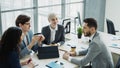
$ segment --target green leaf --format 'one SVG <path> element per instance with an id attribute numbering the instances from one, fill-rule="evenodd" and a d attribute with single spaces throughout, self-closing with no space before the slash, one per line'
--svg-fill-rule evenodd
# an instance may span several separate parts
<path id="1" fill-rule="evenodd" d="M 81 26 L 77 28 L 77 32 L 80 36 L 82 34 L 82 30 L 83 31 Z"/>

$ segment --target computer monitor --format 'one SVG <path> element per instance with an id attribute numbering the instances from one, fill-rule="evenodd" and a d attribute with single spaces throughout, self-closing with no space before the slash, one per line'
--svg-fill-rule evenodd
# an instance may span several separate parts
<path id="1" fill-rule="evenodd" d="M 64 27 L 65 34 L 70 33 L 71 29 L 71 19 L 69 18 L 65 19 L 64 19 L 62 23 L 62 24 Z"/>
<path id="2" fill-rule="evenodd" d="M 80 26 L 82 26 L 80 15 L 79 11 L 78 13 L 77 11 L 78 19 Z"/>

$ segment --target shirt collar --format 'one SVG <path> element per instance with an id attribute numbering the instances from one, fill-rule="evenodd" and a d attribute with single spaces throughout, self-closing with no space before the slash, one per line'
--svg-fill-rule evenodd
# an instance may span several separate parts
<path id="1" fill-rule="evenodd" d="M 58 26 L 57 24 L 55 29 L 52 29 L 50 25 L 49 26 L 50 30 L 53 31 L 53 30 L 57 31 L 58 30 Z"/>
<path id="2" fill-rule="evenodd" d="M 90 40 L 92 40 L 95 34 L 95 33 L 91 35 L 89 39 Z"/>

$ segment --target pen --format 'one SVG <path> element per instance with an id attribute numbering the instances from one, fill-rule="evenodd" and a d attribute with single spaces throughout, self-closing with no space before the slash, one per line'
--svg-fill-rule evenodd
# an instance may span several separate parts
<path id="1" fill-rule="evenodd" d="M 67 44 L 67 46 L 72 46 L 69 44 Z"/>
<path id="2" fill-rule="evenodd" d="M 39 65 L 40 64 L 36 64 L 35 66 L 34 64 L 34 68 Z"/>

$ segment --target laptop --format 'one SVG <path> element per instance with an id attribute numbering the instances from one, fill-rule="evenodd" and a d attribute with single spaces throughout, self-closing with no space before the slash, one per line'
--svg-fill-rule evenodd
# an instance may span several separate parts
<path id="1" fill-rule="evenodd" d="M 54 58 L 58 58 L 59 56 L 58 46 L 48 46 L 46 47 L 39 47 L 38 50 L 38 54 L 37 55 L 39 59 L 43 59 Z"/>

